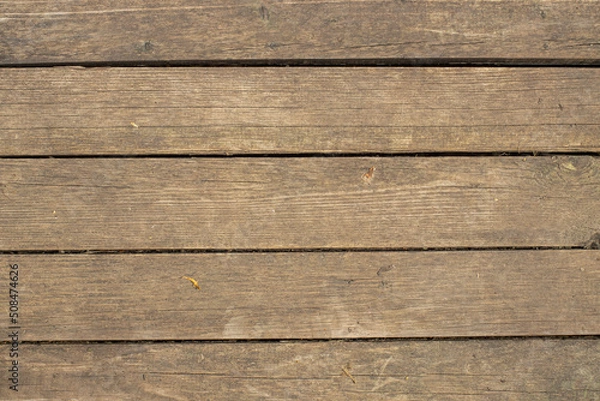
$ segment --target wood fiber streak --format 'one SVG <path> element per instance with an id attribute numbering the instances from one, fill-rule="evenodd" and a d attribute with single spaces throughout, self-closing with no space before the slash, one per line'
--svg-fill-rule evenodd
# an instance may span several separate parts
<path id="1" fill-rule="evenodd" d="M 203 158 L 21 159 L 0 160 L 0 251 L 52 250 L 246 249 L 386 248 L 585 246 L 600 229 L 600 165 L 597 158 L 586 156 L 541 157 L 323 158 Z"/>
<path id="2" fill-rule="evenodd" d="M 105 69 L 43 68 L 39 69 L 4 69 L 0 74 L 0 156 L 57 155 L 139 155 L 341 153 L 474 152 L 600 152 L 600 69 L 467 68 L 350 68 L 111 68 Z"/>
<path id="3" fill-rule="evenodd" d="M 473 60 L 500 59 L 508 61 L 546 59 L 556 61 L 594 63 L 600 59 L 599 1 L 526 0 L 522 1 L 469 0 L 465 1 L 428 0 L 424 1 L 391 0 L 325 1 L 261 1 L 245 0 L 207 1 L 177 0 L 168 2 L 153 0 L 129 0 L 117 2 L 109 0 L 87 0 L 75 2 L 5 2 L 0 8 L 0 64 L 11 65 L 50 63 L 186 61 L 267 60 L 352 60 L 369 59 L 394 60 Z"/>
<path id="4" fill-rule="evenodd" d="M 13 400 L 46 400 L 67 399 L 90 400 L 175 400 L 208 399 L 212 401 L 237 399 L 252 400 L 312 400 L 317 399 L 340 400 L 410 400 L 421 401 L 440 399 L 455 401 L 554 400 L 597 400 L 600 395 L 600 379 L 597 368 L 600 364 L 600 344 L 598 340 L 535 340 L 367 342 L 270 343 L 88 344 L 23 344 L 23 365 L 26 378 L 18 394 L 11 395 Z M 348 371 L 356 383 L 343 373 L 342 367 Z M 0 357 L 6 367 L 4 351 Z"/>
<path id="5" fill-rule="evenodd" d="M 22 304 L 20 317 L 23 341 L 57 341 L 277 339 L 383 338 L 416 337 L 582 335 L 600 335 L 600 250 L 528 251 L 301 253 L 160 254 L 144 255 L 2 255 L 1 263 L 19 264 L 19 290 Z M 9 319 L 2 319 L 0 327 L 6 333 Z M 197 288 L 182 276 L 193 278 L 199 284 Z M 1 307 L 8 309 L 7 301 Z"/>

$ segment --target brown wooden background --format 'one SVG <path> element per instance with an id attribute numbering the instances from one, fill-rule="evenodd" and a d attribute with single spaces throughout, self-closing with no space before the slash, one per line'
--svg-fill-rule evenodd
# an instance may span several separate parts
<path id="1" fill-rule="evenodd" d="M 600 1 L 501 1 L 393 0 L 319 1 L 83 1 L 6 2 L 0 5 L 0 227 L 2 372 L 0 399 L 44 400 L 327 399 L 354 400 L 600 400 Z M 10 362 L 9 264 L 19 264 L 19 393 L 8 388 Z"/>

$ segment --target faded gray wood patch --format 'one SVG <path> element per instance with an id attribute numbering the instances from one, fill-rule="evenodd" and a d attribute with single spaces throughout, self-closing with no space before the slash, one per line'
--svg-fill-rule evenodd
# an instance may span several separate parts
<path id="1" fill-rule="evenodd" d="M 218 60 L 362 60 L 367 59 L 398 60 L 478 60 L 501 59 L 510 62 L 530 62 L 545 59 L 549 62 L 594 63 L 600 58 L 598 0 L 574 2 L 555 0 L 495 1 L 342 1 L 280 2 L 267 0 L 260 2 L 247 0 L 207 1 L 176 0 L 171 2 L 131 0 L 115 3 L 108 0 L 75 2 L 11 2 L 3 5 L 0 15 L 0 63 L 7 65 L 46 63 L 186 61 Z"/>
<path id="2" fill-rule="evenodd" d="M 241 399 L 248 400 L 318 399 L 339 400 L 429 400 L 433 399 L 456 400 L 598 400 L 600 395 L 600 379 L 597 367 L 600 363 L 600 346 L 598 340 L 535 340 L 343 342 L 295 343 L 203 343 L 47 344 L 22 344 L 23 383 L 18 394 L 6 394 L 17 400 L 93 399 L 146 400 L 200 399 L 221 400 Z M 0 356 L 1 366 L 6 366 L 4 351 Z M 345 368 L 356 382 L 342 372 Z"/>
<path id="3" fill-rule="evenodd" d="M 137 158 L 91 159 L 5 159 L 0 161 L 0 232 L 0 250 L 106 250 L 231 249 L 325 249 L 388 248 L 585 246 L 600 229 L 600 165 L 596 158 L 586 156 L 553 157 L 311 158 L 178 158 L 156 159 Z"/>
<path id="4" fill-rule="evenodd" d="M 7 69 L 0 72 L 0 155 L 99 155 L 319 153 L 494 152 L 551 152 L 600 151 L 600 71 L 594 69 L 416 68 L 284 68 L 127 68 L 89 69 L 51 68 L 47 69 Z"/>
<path id="5" fill-rule="evenodd" d="M 1 265 L 19 264 L 19 292 L 22 301 L 20 319 L 23 341 L 168 340 L 383 338 L 412 337 L 594 335 L 600 334 L 600 251 L 546 251 L 444 252 L 276 253 L 109 255 L 1 255 Z M 7 330 L 8 318 L 0 321 L 2 332 Z M 8 317 L 8 301 L 0 307 Z M 197 289 L 183 275 L 197 281 Z"/>

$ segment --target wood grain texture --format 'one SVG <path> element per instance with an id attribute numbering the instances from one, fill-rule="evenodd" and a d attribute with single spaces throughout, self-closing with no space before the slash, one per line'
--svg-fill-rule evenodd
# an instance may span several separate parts
<path id="1" fill-rule="evenodd" d="M 0 72 L 0 156 L 53 155 L 98 155 L 322 153 L 488 152 L 600 152 L 600 69 L 413 68 L 135 68 L 82 69 L 52 68 L 47 69 L 5 69 Z"/>
<path id="2" fill-rule="evenodd" d="M 183 61 L 214 60 L 266 60 L 289 59 L 347 60 L 358 59 L 404 60 L 417 59 L 465 60 L 498 59 L 511 61 L 548 59 L 581 62 L 597 62 L 600 58 L 599 2 L 595 0 L 580 1 L 542 0 L 508 1 L 479 0 L 457 1 L 431 0 L 423 1 L 387 0 L 325 1 L 293 2 L 243 0 L 209 1 L 177 0 L 167 3 L 157 0 L 97 1 L 87 0 L 75 2 L 8 2 L 0 7 L 0 63 L 7 65 L 51 63 Z"/>
<path id="3" fill-rule="evenodd" d="M 208 399 L 212 401 L 238 399 L 251 400 L 422 400 L 443 399 L 452 401 L 549 400 L 600 400 L 600 379 L 597 368 L 600 364 L 600 343 L 597 339 L 578 340 L 407 341 L 379 342 L 256 343 L 70 344 L 23 344 L 21 361 L 23 381 L 18 394 L 10 394 L 4 385 L 0 391 L 13 400 L 47 400 L 66 399 L 89 400 L 175 400 Z M 7 365 L 6 352 L 1 352 L 0 359 L 3 367 Z M 349 371 L 356 383 L 342 372 L 343 366 Z"/>
<path id="4" fill-rule="evenodd" d="M 569 335 L 600 335 L 600 250 L 565 251 L 533 251 L 286 253 L 78 255 L 1 255 L 2 265 L 19 264 L 20 322 L 23 341 L 170 340 L 381 338 L 418 337 Z M 200 285 L 198 289 L 182 276 L 192 277 Z M 8 318 L 0 322 L 3 332 L 7 330 Z M 8 301 L 2 304 L 8 317 Z"/>
<path id="5" fill-rule="evenodd" d="M 354 158 L 159 158 L 61 159 L 7 159 L 0 161 L 0 233 L 0 250 L 119 250 L 194 249 L 323 249 L 390 248 L 584 246 L 600 229 L 600 164 L 597 158 L 586 156 L 555 156 L 551 157 L 510 157 Z M 373 166 L 373 177 L 365 179 Z"/>

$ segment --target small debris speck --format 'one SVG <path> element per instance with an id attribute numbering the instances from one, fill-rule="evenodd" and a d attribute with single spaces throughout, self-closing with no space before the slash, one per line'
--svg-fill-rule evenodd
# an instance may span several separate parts
<path id="1" fill-rule="evenodd" d="M 362 179 L 368 184 L 370 184 L 374 176 L 374 171 L 375 173 L 376 167 L 375 166 L 371 166 L 368 171 L 362 175 Z"/>
<path id="2" fill-rule="evenodd" d="M 194 287 L 198 290 L 200 290 L 200 287 L 197 281 L 194 279 L 190 277 L 186 276 L 182 276 L 182 279 L 185 279 L 191 282 Z"/>
<path id="3" fill-rule="evenodd" d="M 348 365 L 343 367 L 342 366 L 342 370 L 343 374 L 344 374 L 351 379 L 354 384 L 356 384 L 356 379 L 351 375 L 349 371 L 350 367 L 350 365 Z"/>

